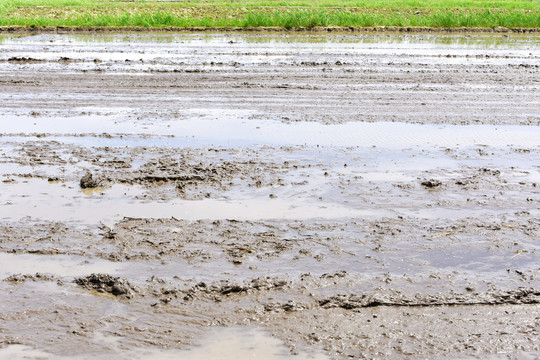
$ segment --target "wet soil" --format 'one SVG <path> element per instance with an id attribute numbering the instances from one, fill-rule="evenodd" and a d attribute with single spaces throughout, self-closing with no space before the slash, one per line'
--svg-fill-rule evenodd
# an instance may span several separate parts
<path id="1" fill-rule="evenodd" d="M 231 347 L 262 331 L 281 352 L 268 358 L 475 358 L 534 358 L 540 354 L 540 163 L 540 84 L 538 80 L 540 49 L 537 35 L 409 35 L 133 34 L 0 35 L 0 265 L 0 358 L 13 356 L 48 357 L 205 358 L 195 348 L 218 329 L 240 336 L 228 340 Z"/>
<path id="2" fill-rule="evenodd" d="M 284 27 L 267 27 L 263 26 L 253 27 L 146 27 L 127 26 L 123 27 L 99 26 L 32 26 L 12 25 L 10 26 L 0 26 L 0 33 L 15 34 L 26 34 L 49 33 L 58 34 L 81 33 L 125 33 L 129 32 L 156 33 L 202 33 L 206 32 L 211 33 L 236 33 L 240 32 L 253 33 L 286 33 L 290 34 L 299 33 L 308 33 L 323 34 L 332 33 L 336 34 L 355 33 L 375 33 L 379 32 L 391 34 L 400 33 L 434 33 L 438 34 L 447 33 L 458 33 L 473 34 L 477 33 L 488 34 L 512 33 L 523 34 L 536 34 L 540 32 L 540 28 L 536 27 L 530 28 L 511 28 L 499 26 L 490 28 L 472 27 L 452 27 L 448 28 L 411 26 L 380 26 L 360 27 L 352 26 L 344 27 L 338 26 L 326 27 L 318 26 L 306 28 L 302 27 L 282 28 Z M 230 13 L 231 9 L 227 7 L 227 12 Z M 361 13 L 362 9 L 359 8 L 356 10 Z"/>

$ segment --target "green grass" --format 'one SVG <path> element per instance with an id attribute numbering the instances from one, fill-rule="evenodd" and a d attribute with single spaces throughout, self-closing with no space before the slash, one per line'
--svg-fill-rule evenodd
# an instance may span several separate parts
<path id="1" fill-rule="evenodd" d="M 434 27 L 441 28 L 464 27 L 481 27 L 485 28 L 497 26 L 512 27 L 538 27 L 540 23 L 540 14 L 530 15 L 524 12 L 515 13 L 486 10 L 474 13 L 470 12 L 458 13 L 440 11 L 426 15 L 394 13 L 385 14 L 365 13 L 353 13 L 345 11 L 329 12 L 319 10 L 315 11 L 295 10 L 284 12 L 276 12 L 270 15 L 255 13 L 250 13 L 241 26 L 278 26 L 286 28 L 322 26 L 326 27 L 333 26 L 346 26 L 369 27 L 373 26 Z"/>
<path id="2" fill-rule="evenodd" d="M 140 1 L 124 2 L 116 0 L 0 0 L 0 26 L 18 25 L 27 26 L 71 26 L 88 27 L 101 26 L 124 27 L 256 27 L 309 28 L 317 26 L 356 27 L 389 26 L 446 28 L 463 27 L 491 28 L 498 26 L 513 28 L 540 28 L 540 0 L 354 0 L 284 0 L 191 0 L 187 2 L 148 2 Z"/>
<path id="3" fill-rule="evenodd" d="M 42 6 L 63 7 L 67 6 L 90 7 L 122 7 L 126 8 L 135 7 L 183 7 L 206 6 L 231 7 L 275 6 L 296 7 L 343 7 L 382 8 L 404 9 L 409 8 L 419 8 L 442 9 L 452 8 L 495 9 L 515 9 L 536 10 L 540 8 L 539 0 L 196 0 L 161 2 L 156 2 L 140 0 L 133 1 L 105 0 L 0 0 L 0 5 L 4 4 L 9 7 L 34 6 Z"/>

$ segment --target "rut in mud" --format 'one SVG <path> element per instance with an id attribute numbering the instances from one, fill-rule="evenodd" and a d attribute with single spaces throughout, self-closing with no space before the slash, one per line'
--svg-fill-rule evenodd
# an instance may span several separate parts
<path id="1" fill-rule="evenodd" d="M 271 340 L 273 358 L 389 358 L 533 356 L 540 354 L 540 274 L 538 251 L 540 235 L 540 99 L 538 34 L 416 35 L 374 34 L 44 34 L 28 36 L 0 35 L 0 150 L 0 290 L 0 357 L 12 354 L 58 358 L 74 355 L 205 358 L 196 349 L 207 335 L 225 339 L 220 348 L 237 347 L 249 338 L 254 350 Z"/>

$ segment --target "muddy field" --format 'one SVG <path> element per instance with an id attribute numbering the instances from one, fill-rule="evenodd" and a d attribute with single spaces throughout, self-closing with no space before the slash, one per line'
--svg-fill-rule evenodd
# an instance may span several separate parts
<path id="1" fill-rule="evenodd" d="M 432 358 L 533 359 L 540 357 L 540 212 L 540 35 L 497 34 L 411 35 L 383 34 L 343 35 L 209 34 L 80 34 L 0 35 L 0 359 L 26 358 L 215 359 L 263 359 Z"/>

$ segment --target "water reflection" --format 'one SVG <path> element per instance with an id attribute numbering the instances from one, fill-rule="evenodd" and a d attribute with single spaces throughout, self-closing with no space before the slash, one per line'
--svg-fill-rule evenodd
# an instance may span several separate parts
<path id="1" fill-rule="evenodd" d="M 538 48 L 540 43 L 540 35 L 536 34 L 448 34 L 444 33 L 438 34 L 358 33 L 337 34 L 303 33 L 264 33 L 259 32 L 253 33 L 174 33 L 159 34 L 153 33 L 119 33 L 110 34 L 72 35 L 59 35 L 43 34 L 31 37 L 9 36 L 0 36 L 0 43 L 17 38 L 26 42 L 42 42 L 44 37 L 53 42 L 66 43 L 78 42 L 87 43 L 127 43 L 182 44 L 210 43 L 217 44 L 231 43 L 236 44 L 346 44 L 371 45 L 383 44 L 394 45 L 419 45 L 424 46 L 429 45 L 433 46 L 437 45 L 474 48 Z"/>
<path id="2" fill-rule="evenodd" d="M 221 43 L 232 41 L 236 43 L 257 44 L 280 44 L 284 43 L 311 44 L 317 43 L 322 44 L 402 44 L 406 45 L 417 44 L 450 45 L 480 48 L 494 48 L 502 46 L 516 48 L 524 46 L 528 47 L 537 45 L 540 40 L 540 36 L 509 35 L 451 35 L 445 34 L 431 35 L 363 34 L 331 35 L 325 34 L 258 34 L 185 34 L 163 35 L 150 34 L 140 35 L 128 35 L 82 36 L 78 37 L 77 41 L 88 42 L 119 42 L 134 41 L 164 43 L 188 43 L 192 42 Z"/>
<path id="3" fill-rule="evenodd" d="M 141 348 L 126 350 L 120 347 L 115 341 L 117 337 L 112 335 L 103 336 L 98 340 L 108 343 L 110 350 L 108 356 L 124 359 L 171 359 L 194 360 L 204 359 L 221 360 L 245 360 L 250 359 L 269 360 L 290 359 L 291 354 L 282 341 L 257 328 L 239 327 L 213 329 L 203 340 L 203 344 L 199 347 L 186 351 L 172 349 L 168 350 L 158 350 Z M 24 345 L 11 345 L 6 348 L 0 350 L 0 359 L 29 358 L 57 360 L 66 359 L 79 359 L 98 358 L 91 355 L 59 356 Z M 296 353 L 293 358 L 297 360 L 326 360 L 330 358 L 320 353 L 311 354 L 303 353 Z"/>

